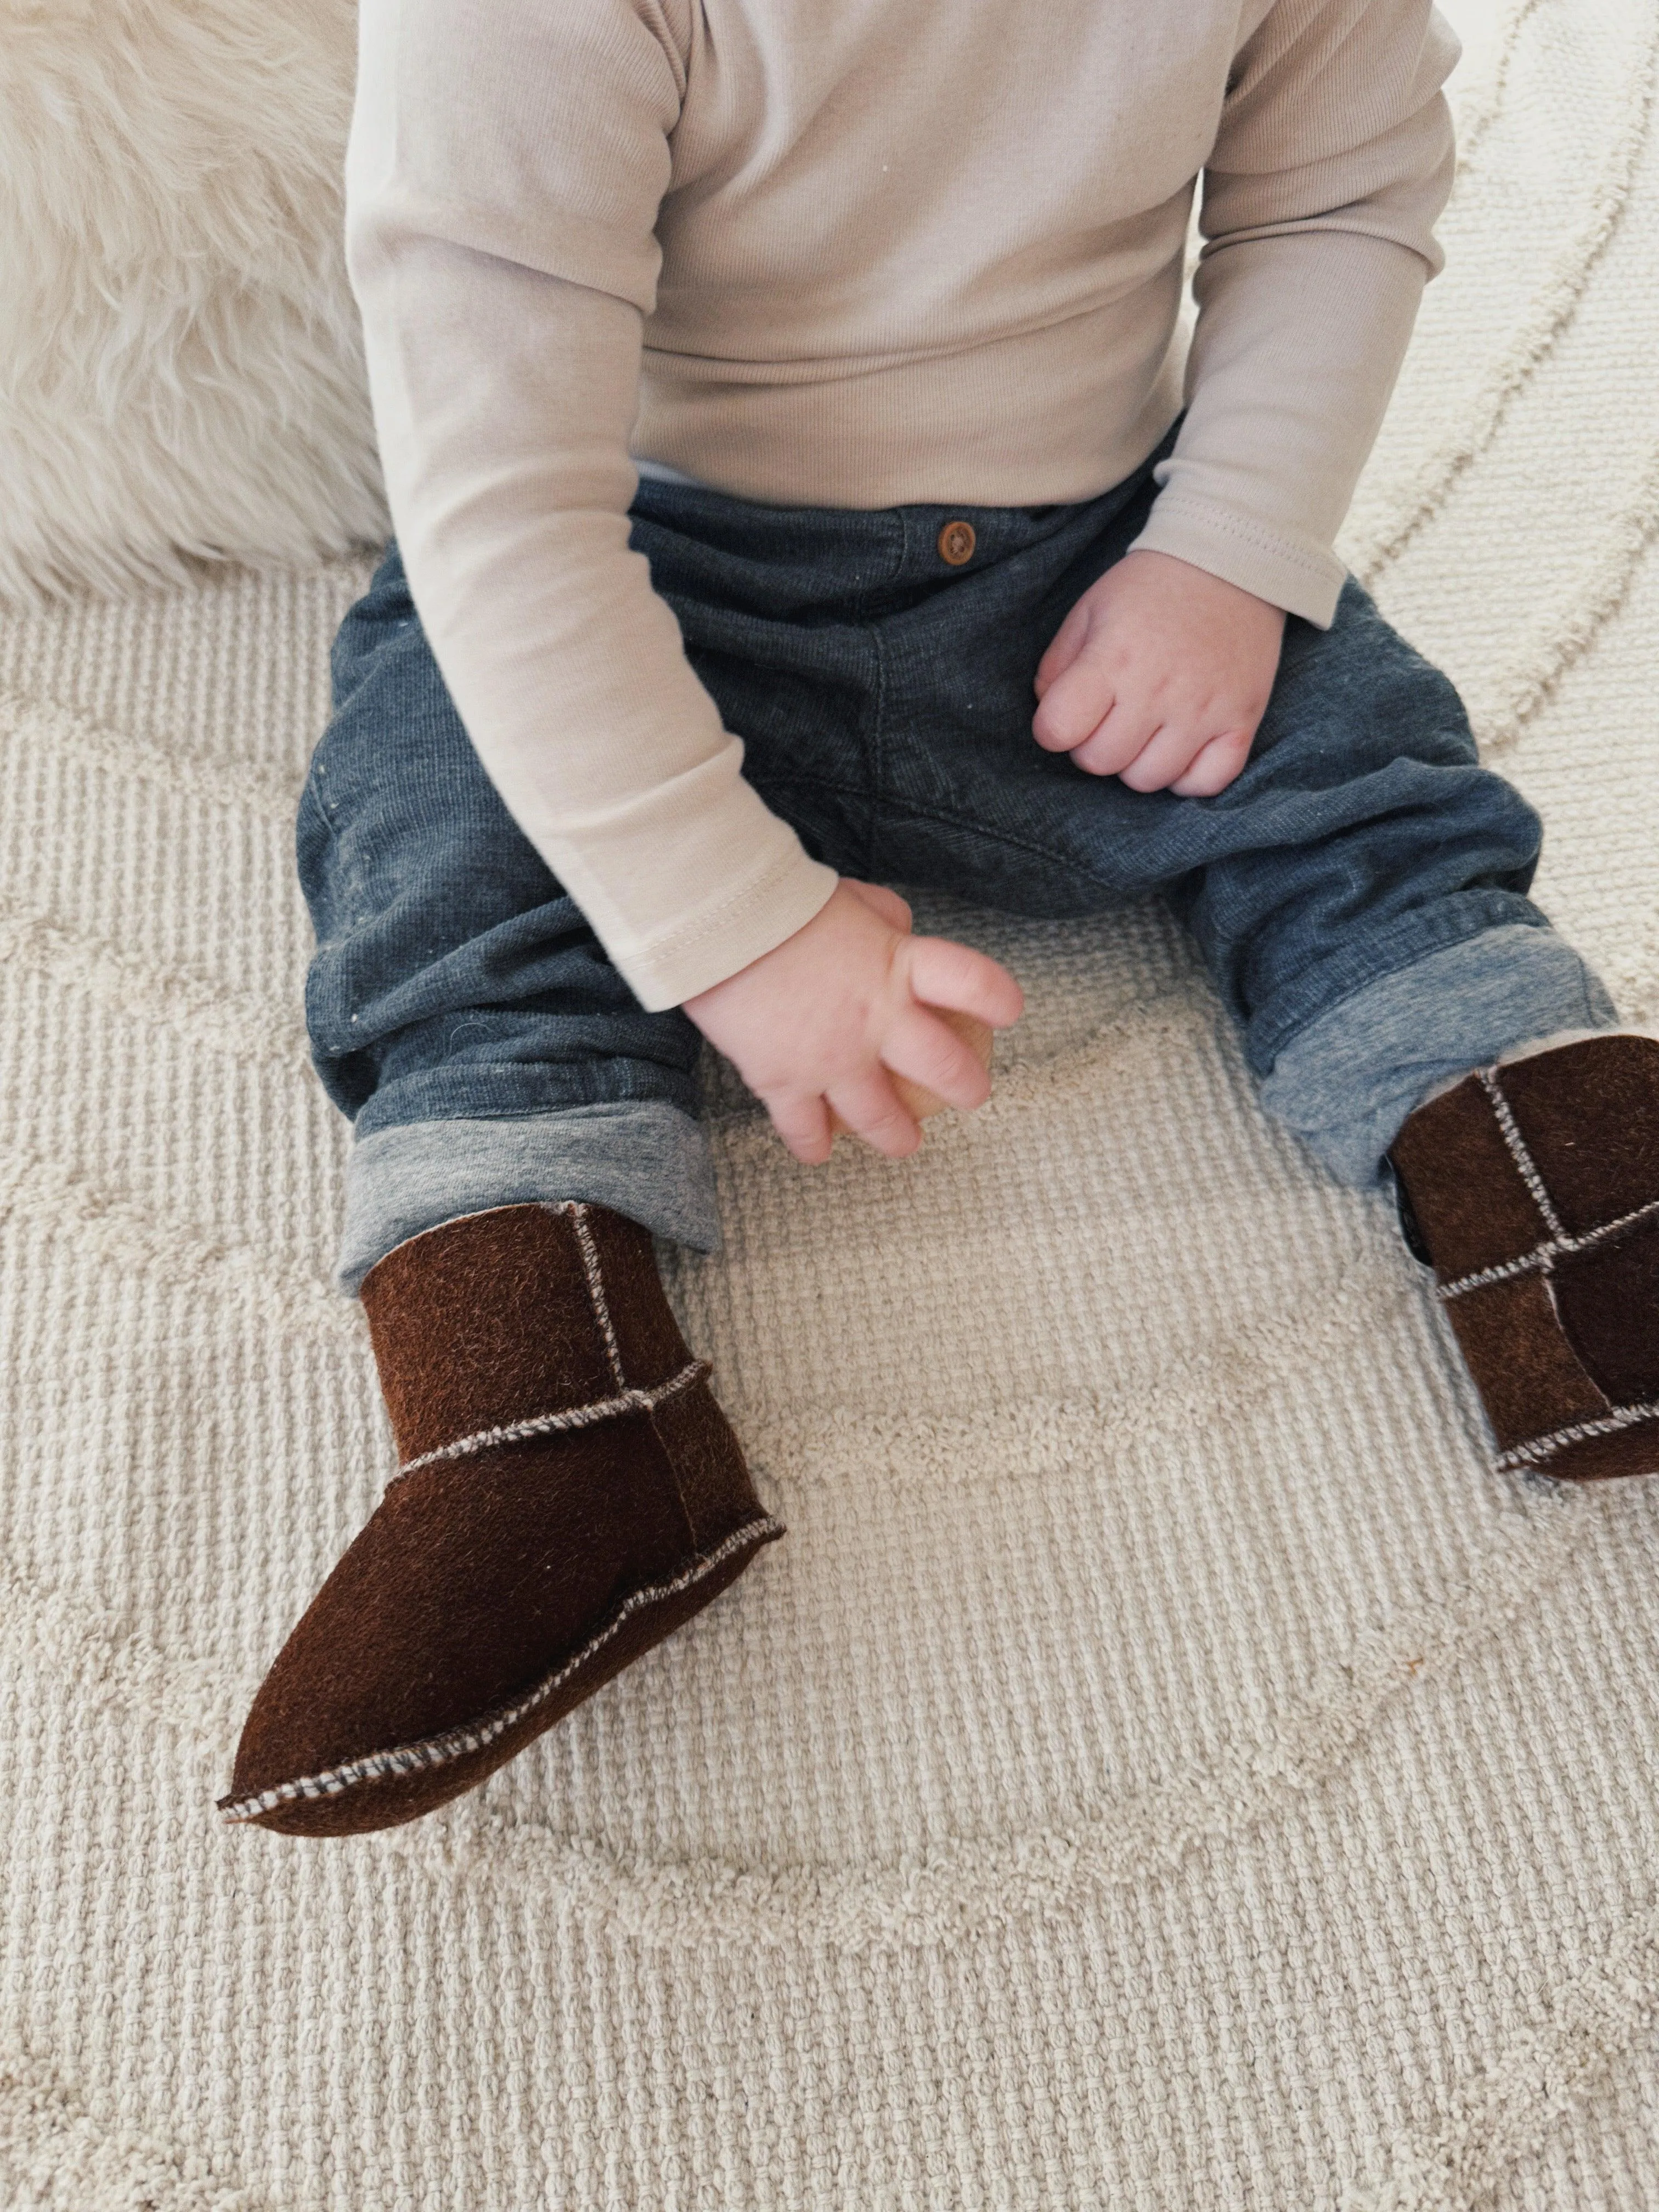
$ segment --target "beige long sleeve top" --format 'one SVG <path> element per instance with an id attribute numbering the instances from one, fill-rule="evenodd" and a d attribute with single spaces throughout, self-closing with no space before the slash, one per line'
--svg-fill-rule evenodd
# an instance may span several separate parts
<path id="1" fill-rule="evenodd" d="M 1384 410 L 1437 251 L 1431 231 L 1449 185 L 1453 138 L 1441 86 L 1457 47 L 1427 0 L 362 0 L 359 88 L 348 162 L 348 242 L 392 509 L 416 606 L 477 751 L 507 805 L 648 1008 L 673 1005 L 755 960 L 812 917 L 835 882 L 758 797 L 628 533 L 637 457 L 755 501 L 872 507 L 908 502 L 1030 505 L 1091 497 L 1145 459 L 1186 402 L 1188 410 L 1141 544 L 1180 556 L 1321 625 L 1330 622 L 1343 574 L 1331 545 Z M 1185 234 L 1201 174 L 1198 324 L 1184 364 L 1177 336 Z"/>

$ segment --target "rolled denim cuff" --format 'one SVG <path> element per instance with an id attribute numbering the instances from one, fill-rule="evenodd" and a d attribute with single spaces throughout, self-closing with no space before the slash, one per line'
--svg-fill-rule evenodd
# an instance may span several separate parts
<path id="1" fill-rule="evenodd" d="M 707 1135 L 695 1118 L 663 1102 L 647 1100 L 581 1106 L 529 1118 L 478 1118 L 416 1122 L 378 1130 L 354 1144 L 347 1168 L 345 1219 L 336 1275 L 340 1289 L 353 1295 L 370 1269 L 395 1246 L 450 1219 L 507 1205 L 579 1200 L 609 1207 L 658 1234 L 704 1250 L 718 1249 L 721 1237 Z"/>
<path id="2" fill-rule="evenodd" d="M 1340 1181 L 1359 1188 L 1376 1182 L 1389 1146 L 1407 1115 L 1434 1090 L 1520 1046 L 1565 1031 L 1617 1028 L 1620 1018 L 1603 984 L 1570 945 L 1552 929 L 1516 924 L 1492 928 L 1456 942 L 1357 990 L 1308 1025 L 1279 1051 L 1260 1090 L 1263 1107 L 1295 1132 Z"/>

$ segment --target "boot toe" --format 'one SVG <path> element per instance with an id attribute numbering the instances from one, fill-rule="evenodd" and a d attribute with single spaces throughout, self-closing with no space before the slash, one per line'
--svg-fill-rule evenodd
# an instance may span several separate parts
<path id="1" fill-rule="evenodd" d="M 752 1498 L 718 1543 L 699 1549 L 680 1505 L 673 1474 L 649 1416 L 632 1416 L 537 1443 L 509 1444 L 459 1464 L 427 1468 L 399 1479 L 315 1596 L 264 1680 L 242 1733 L 230 1791 L 219 1805 L 226 1819 L 310 1836 L 356 1832 L 413 1820 L 473 1786 L 719 1593 L 765 1542 L 783 1533 Z"/>

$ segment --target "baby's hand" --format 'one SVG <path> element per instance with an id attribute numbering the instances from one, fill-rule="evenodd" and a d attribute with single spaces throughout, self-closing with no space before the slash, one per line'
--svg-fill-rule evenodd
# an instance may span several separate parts
<path id="1" fill-rule="evenodd" d="M 814 920 L 750 966 L 684 1002 L 684 1010 L 765 1103 L 785 1144 L 804 1163 L 825 1161 L 832 1148 L 831 1109 L 854 1131 L 890 1158 L 907 1157 L 921 1142 L 920 1127 L 895 1091 L 890 1075 L 905 1076 L 957 1108 L 977 1108 L 989 1095 L 989 1077 L 973 1052 L 929 1007 L 950 1007 L 975 1015 L 996 1029 L 1017 1020 L 1024 1002 L 1014 979 L 988 957 L 950 940 L 910 934 L 910 911 L 901 898 L 881 887 L 842 879 Z"/>
<path id="2" fill-rule="evenodd" d="M 1131 552 L 1109 569 L 1076 603 L 1039 664 L 1035 687 L 1040 703 L 1032 726 L 1037 743 L 1047 750 L 1070 752 L 1077 765 L 1093 775 L 1115 775 L 1139 793 L 1170 788 L 1178 796 L 1214 796 L 1243 769 L 1276 675 L 1285 619 L 1283 611 L 1184 561 L 1151 550 Z"/>

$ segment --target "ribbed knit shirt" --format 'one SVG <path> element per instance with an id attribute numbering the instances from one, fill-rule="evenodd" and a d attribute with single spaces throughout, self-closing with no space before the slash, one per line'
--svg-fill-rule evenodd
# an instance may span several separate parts
<path id="1" fill-rule="evenodd" d="M 756 501 L 868 509 L 908 503 L 1027 506 L 1088 499 L 1135 470 L 1188 407 L 1140 544 L 1194 563 L 1321 626 L 1330 623 L 1344 574 L 1332 545 L 1393 386 L 1428 274 L 1454 155 L 1443 82 L 1458 50 L 1427 0 L 362 0 L 358 92 L 348 161 L 348 246 L 392 515 L 416 608 L 471 739 L 503 800 L 647 1008 L 672 1006 L 746 966 L 809 921 L 836 882 L 742 777 L 743 749 L 688 663 L 676 621 L 628 541 L 638 461 Z M 1194 189 L 1204 239 L 1190 345 L 1179 314 Z"/>

